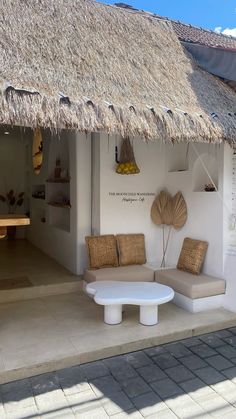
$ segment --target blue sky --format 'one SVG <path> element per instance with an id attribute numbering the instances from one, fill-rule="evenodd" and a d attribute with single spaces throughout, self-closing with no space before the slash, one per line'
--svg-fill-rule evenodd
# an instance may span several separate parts
<path id="1" fill-rule="evenodd" d="M 217 28 L 217 31 L 236 36 L 236 0 L 155 0 L 124 0 L 122 1 L 137 8 L 157 13 L 161 15 L 195 25 L 214 30 Z M 99 0 L 105 3 L 110 4 L 121 1 L 121 0 L 110 1 L 106 0 Z"/>

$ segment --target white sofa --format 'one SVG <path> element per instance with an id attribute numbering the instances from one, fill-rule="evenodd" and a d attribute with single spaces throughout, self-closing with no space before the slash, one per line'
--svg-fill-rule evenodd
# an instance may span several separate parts
<path id="1" fill-rule="evenodd" d="M 195 275 L 175 268 L 167 269 L 154 269 L 145 265 L 130 265 L 128 266 L 123 266 L 103 268 L 94 270 L 87 269 L 84 274 L 84 286 L 88 283 L 99 281 L 106 281 L 149 282 L 155 281 L 161 284 L 171 287 L 175 292 L 175 296 L 173 302 L 184 309 L 193 313 L 204 311 L 221 307 L 223 304 L 223 300 L 226 289 L 226 283 L 224 279 L 216 278 L 205 274 Z"/>
<path id="2" fill-rule="evenodd" d="M 126 266 L 110 267 L 93 270 L 87 269 L 84 274 L 84 281 L 87 283 L 98 281 L 108 280 L 113 281 L 142 282 L 154 282 L 154 270 L 143 265 L 130 265 Z"/>
<path id="3" fill-rule="evenodd" d="M 217 278 L 203 274 L 196 275 L 177 269 L 161 269 L 155 271 L 155 281 L 161 284 L 169 286 L 175 291 L 175 296 L 173 302 L 177 305 L 193 313 L 207 310 L 221 307 L 223 304 L 223 300 L 226 289 L 226 283 L 224 279 Z"/>

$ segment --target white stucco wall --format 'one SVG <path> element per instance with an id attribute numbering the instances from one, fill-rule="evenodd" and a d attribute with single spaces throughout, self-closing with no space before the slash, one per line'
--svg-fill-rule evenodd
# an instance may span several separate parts
<path id="1" fill-rule="evenodd" d="M 232 149 L 227 145 L 224 150 L 224 217 L 224 273 L 227 283 L 226 295 L 225 302 L 225 308 L 230 310 L 236 312 L 236 251 L 235 247 L 231 248 L 232 241 L 235 241 L 236 236 L 236 232 L 229 229 L 230 217 L 231 212 L 232 214 L 232 200 L 233 184 L 232 180 L 233 176 L 233 164 L 232 166 L 233 153 Z"/>
<path id="2" fill-rule="evenodd" d="M 76 245 L 76 274 L 82 274 L 87 266 L 87 251 L 85 243 L 85 236 L 91 235 L 91 182 L 92 184 L 91 175 L 91 135 L 77 134 L 76 137 L 76 144 L 75 155 L 76 164 L 75 179 L 76 177 L 75 189 L 71 192 L 75 196 L 76 206 Z M 71 229 L 75 228 L 72 224 Z"/>
<path id="3" fill-rule="evenodd" d="M 96 179 L 93 190 L 93 198 L 98 201 L 93 207 L 96 214 L 93 213 L 93 231 L 100 234 L 117 233 L 135 233 L 144 232 L 146 239 L 147 258 L 149 262 L 156 262 L 161 259 L 162 251 L 162 236 L 161 229 L 152 223 L 150 216 L 150 209 L 155 196 L 161 189 L 166 188 L 173 194 L 180 191 L 184 194 L 188 208 L 188 220 L 184 228 L 179 231 L 173 231 L 167 257 L 168 262 L 172 265 L 176 265 L 181 248 L 183 239 L 187 236 L 208 241 L 209 246 L 203 272 L 221 277 L 223 273 L 223 205 L 217 193 L 194 192 L 195 184 L 195 163 L 198 157 L 190 146 L 188 154 L 188 171 L 182 172 L 168 172 L 179 167 L 177 166 L 184 163 L 187 145 L 168 146 L 157 142 L 147 144 L 139 139 L 134 140 L 135 157 L 141 171 L 139 175 L 122 176 L 115 173 L 115 144 L 120 145 L 120 140 L 114 136 L 101 135 L 97 134 L 95 139 L 97 144 L 100 142 L 100 147 L 96 146 L 96 158 L 100 163 L 100 173 L 96 173 Z M 208 155 L 210 160 L 215 159 L 219 194 L 223 193 L 222 181 L 223 177 L 223 147 L 200 144 L 195 146 L 199 154 L 205 156 L 206 164 Z M 122 193 L 133 193 L 135 199 L 144 198 L 144 201 L 140 200 L 130 203 L 128 199 L 133 195 L 121 196 Z M 137 196 L 142 193 L 151 195 Z"/>
<path id="4" fill-rule="evenodd" d="M 223 204 L 221 198 L 223 195 L 223 171 L 222 167 L 223 163 L 223 146 L 212 146 L 201 144 L 195 144 L 193 147 L 190 143 L 188 154 L 188 171 L 182 172 L 166 172 L 165 186 L 173 194 L 180 190 L 183 194 L 187 204 L 188 212 L 188 217 L 186 225 L 178 232 L 174 231 L 167 256 L 168 259 L 171 264 L 176 264 L 184 237 L 189 237 L 207 241 L 209 245 L 203 269 L 204 272 L 210 275 L 221 277 L 223 276 Z M 215 163 L 213 172 L 214 182 L 218 184 L 218 192 L 211 192 L 199 191 L 200 187 L 196 188 L 196 185 L 203 185 L 211 182 L 202 166 L 199 156 L 204 158 L 207 169 L 209 169 L 208 159 L 212 163 L 213 159 Z M 176 145 L 173 147 L 167 147 L 166 153 L 167 169 L 168 167 L 168 162 L 172 154 L 178 154 L 180 146 Z M 180 150 L 182 155 L 184 150 Z M 200 177 L 201 182 L 197 181 Z M 199 173 L 196 168 L 200 171 Z"/>
<path id="5" fill-rule="evenodd" d="M 162 156 L 163 154 L 162 145 L 157 143 L 145 143 L 138 139 L 134 141 L 135 154 L 137 163 L 140 167 L 141 172 L 139 175 L 125 176 L 116 174 L 115 169 L 115 147 L 117 139 L 115 136 L 100 135 L 100 148 L 96 148 L 96 159 L 100 159 L 100 178 L 96 175 L 96 186 L 94 186 L 94 194 L 97 195 L 98 181 L 100 190 L 99 197 L 100 201 L 96 206 L 96 210 L 99 214 L 93 214 L 93 231 L 101 234 L 134 233 L 144 232 L 146 239 L 146 244 L 147 256 L 150 261 L 154 261 L 158 259 L 160 253 L 161 233 L 160 229 L 153 225 L 149 215 L 151 206 L 154 198 L 164 181 L 163 160 Z M 97 135 L 94 141 L 99 142 L 99 136 Z M 131 199 L 138 200 L 132 202 Z"/>
<path id="6" fill-rule="evenodd" d="M 37 247 L 73 272 L 76 272 L 76 260 L 75 243 L 76 237 L 74 231 L 66 231 L 52 225 L 52 215 L 51 208 L 46 204 L 50 197 L 46 196 L 46 201 L 30 198 L 30 208 L 31 224 L 27 231 L 27 239 L 33 243 Z M 52 177 L 53 169 L 55 165 L 55 160 L 67 146 L 70 166 L 70 173 L 75 170 L 75 162 L 73 160 L 75 145 L 75 139 L 72 135 L 67 138 L 62 135 L 61 139 L 51 136 L 50 133 L 43 132 L 43 164 L 39 175 L 36 176 L 31 166 L 30 187 L 31 193 L 35 185 L 45 185 L 45 188 L 51 188 L 51 185 L 47 185 L 46 180 L 50 177 Z M 71 195 L 71 201 L 72 207 L 70 211 L 71 222 L 76 222 L 75 216 L 74 197 Z M 73 188 L 74 177 L 72 177 L 70 188 Z M 41 222 L 41 216 L 45 216 L 46 222 Z M 68 139 L 68 148 L 66 142 Z M 32 141 L 29 145 L 32 146 Z"/>
<path id="7" fill-rule="evenodd" d="M 43 137 L 44 153 L 42 169 L 37 177 L 31 169 L 31 189 L 34 185 L 45 184 L 49 196 L 54 185 L 47 185 L 46 180 L 53 175 L 56 157 L 61 156 L 62 168 L 68 164 L 71 180 L 69 184 L 71 209 L 58 209 L 64 214 L 65 220 L 65 224 L 68 225 L 67 219 L 69 211 L 70 225 L 70 229 L 64 228 L 60 228 L 60 225 L 54 225 L 54 219 L 58 211 L 47 205 L 47 191 L 46 194 L 46 201 L 35 200 L 31 200 L 31 226 L 27 230 L 27 238 L 36 246 L 52 257 L 72 272 L 76 274 L 82 274 L 86 263 L 86 252 L 84 242 L 84 236 L 91 233 L 91 141 L 90 136 L 79 134 L 65 132 L 61 134 L 61 138 L 54 137 L 50 138 L 44 133 Z M 42 223 L 40 219 L 40 214 L 45 214 L 46 219 L 46 223 Z M 63 215 L 62 216 L 62 226 L 63 224 Z"/>

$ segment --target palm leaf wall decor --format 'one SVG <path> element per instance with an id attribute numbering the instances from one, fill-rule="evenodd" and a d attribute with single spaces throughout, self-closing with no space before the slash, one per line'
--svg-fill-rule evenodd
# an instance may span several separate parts
<path id="1" fill-rule="evenodd" d="M 172 197 L 168 191 L 162 190 L 157 196 L 154 201 L 152 205 L 151 212 L 151 218 L 154 224 L 162 226 L 163 238 L 163 255 L 161 264 L 161 268 L 165 266 L 165 258 L 170 239 L 172 229 L 178 229 L 182 228 L 185 224 L 187 220 L 187 206 L 184 198 L 181 192 L 177 193 Z M 166 226 L 168 230 L 166 236 Z"/>

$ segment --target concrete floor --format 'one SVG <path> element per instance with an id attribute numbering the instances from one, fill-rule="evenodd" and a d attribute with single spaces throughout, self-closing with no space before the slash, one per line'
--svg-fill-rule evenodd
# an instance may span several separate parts
<path id="1" fill-rule="evenodd" d="M 22 378 L 66 367 L 145 348 L 180 339 L 229 327 L 236 325 L 236 315 L 223 309 L 215 310 L 203 313 L 193 314 L 187 312 L 170 303 L 159 307 L 159 324 L 154 326 L 144 326 L 138 323 L 139 313 L 138 307 L 126 307 L 122 323 L 115 326 L 106 325 L 103 321 L 103 307 L 97 305 L 88 297 L 81 292 L 76 293 L 66 294 L 4 304 L 0 304 L 0 383 Z"/>
<path id="2" fill-rule="evenodd" d="M 72 274 L 54 260 L 45 254 L 26 240 L 16 240 L 12 241 L 6 240 L 0 240 L 0 281 L 8 278 L 27 277 L 33 285 L 33 287 L 22 288 L 11 290 L 0 290 L 0 303 L 22 300 L 48 295 L 52 295 L 76 291 L 82 288 L 82 282 L 81 278 Z"/>
<path id="3" fill-rule="evenodd" d="M 72 274 L 54 260 L 45 254 L 26 240 L 16 240 L 12 241 L 6 240 L 0 240 L 0 264 L 1 268 L 0 275 L 0 280 L 13 277 L 27 276 L 35 286 L 42 285 L 56 284 L 68 281 L 73 281 L 78 278 Z"/>
<path id="4" fill-rule="evenodd" d="M 0 386 L 0 419 L 31 419 L 35 418 L 48 419 L 109 419 L 143 419 L 202 419 L 219 418 L 231 419 L 236 418 L 236 327 L 228 329 L 187 339 L 174 343 L 157 346 L 144 350 L 60 370 Z"/>
<path id="5" fill-rule="evenodd" d="M 97 305 L 81 291 L 82 281 L 25 240 L 17 240 L 13 242 L 2 240 L 0 244 L 0 281 L 7 278 L 27 276 L 35 286 L 16 290 L 0 291 L 0 383 L 6 382 L 59 369 L 145 348 L 229 327 L 236 326 L 236 314 L 230 312 L 223 309 L 211 311 L 206 313 L 191 314 L 170 303 L 159 307 L 159 324 L 148 328 L 139 324 L 139 307 L 126 307 L 122 324 L 115 326 L 106 325 L 103 321 L 103 307 Z"/>

